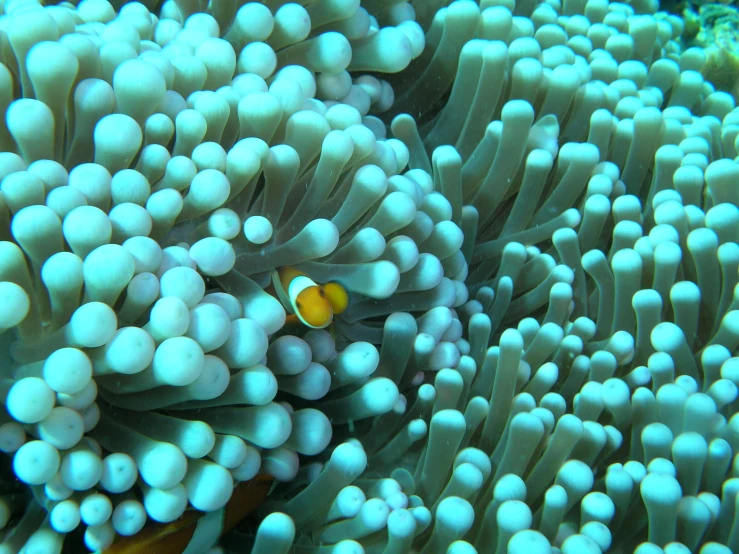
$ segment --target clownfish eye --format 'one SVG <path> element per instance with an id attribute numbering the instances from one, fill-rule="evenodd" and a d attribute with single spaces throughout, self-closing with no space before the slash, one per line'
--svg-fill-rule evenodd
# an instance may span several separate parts
<path id="1" fill-rule="evenodd" d="M 326 295 L 324 290 L 321 288 L 320 290 L 319 288 L 319 293 L 320 297 L 325 298 Z"/>
<path id="2" fill-rule="evenodd" d="M 300 302 L 296 302 L 295 304 L 296 308 L 300 310 L 301 308 L 302 310 L 302 304 Z"/>

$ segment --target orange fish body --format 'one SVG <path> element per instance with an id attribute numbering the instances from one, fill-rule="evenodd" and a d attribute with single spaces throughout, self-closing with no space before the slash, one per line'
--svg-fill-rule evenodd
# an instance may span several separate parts
<path id="1" fill-rule="evenodd" d="M 205 513 L 194 510 L 188 510 L 176 521 L 166 524 L 149 524 L 136 536 L 121 538 L 103 552 L 105 554 L 180 554 L 185 551 L 192 539 L 199 521 Z M 271 476 L 265 475 L 259 475 L 252 480 L 239 483 L 234 489 L 232 498 L 222 510 L 224 511 L 221 521 L 221 535 L 227 532 L 250 514 L 266 497 L 272 485 L 273 480 Z"/>
<path id="2" fill-rule="evenodd" d="M 342 313 L 348 305 L 348 295 L 345 288 L 338 283 L 332 282 L 320 285 L 295 268 L 286 266 L 278 269 L 273 273 L 272 282 L 277 296 L 287 311 L 305 325 L 312 328 L 321 329 L 329 326 L 333 320 L 333 316 Z"/>

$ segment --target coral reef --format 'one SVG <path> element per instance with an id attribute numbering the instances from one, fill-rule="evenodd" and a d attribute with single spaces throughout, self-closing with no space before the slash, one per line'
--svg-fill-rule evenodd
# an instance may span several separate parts
<path id="1" fill-rule="evenodd" d="M 649 0 L 451 1 L 317 0 L 305 3 L 178 0 L 140 2 L 7 0 L 0 3 L 0 275 L 0 358 L 3 404 L 0 414 L 0 552 L 53 554 L 65 551 L 156 552 L 349 553 L 727 553 L 739 551 L 739 364 L 739 112 L 732 97 L 709 81 L 711 59 L 702 48 L 683 48 L 684 23 Z"/>
<path id="2" fill-rule="evenodd" d="M 682 39 L 683 44 L 687 47 L 697 47 L 703 50 L 706 57 L 706 62 L 702 71 L 703 76 L 719 90 L 729 92 L 736 101 L 739 96 L 739 44 L 737 44 L 737 31 L 739 24 L 739 12 L 735 6 L 729 5 L 707 3 L 696 8 L 685 7 L 682 11 L 685 27 Z"/>

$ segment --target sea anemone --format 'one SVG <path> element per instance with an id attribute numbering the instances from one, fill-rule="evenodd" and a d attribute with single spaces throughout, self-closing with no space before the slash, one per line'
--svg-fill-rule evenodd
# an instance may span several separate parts
<path id="1" fill-rule="evenodd" d="M 161 6 L 93 0 L 44 7 L 36 0 L 7 0 L 0 21 L 4 122 L 0 128 L 0 358 L 5 369 L 0 449 L 6 453 L 0 509 L 6 552 L 61 552 L 65 542 L 96 551 L 127 544 L 143 549 L 155 528 L 164 540 L 190 525 L 190 552 L 206 552 L 234 522 L 229 510 L 247 511 L 261 499 L 243 500 L 250 484 L 276 482 L 251 518 L 222 538 L 221 548 L 256 552 L 406 552 L 721 553 L 739 550 L 735 520 L 738 374 L 733 355 L 739 345 L 739 206 L 735 100 L 703 79 L 706 55 L 681 46 L 682 22 L 650 2 L 441 2 L 323 1 L 307 4 L 165 1 Z M 332 310 L 319 320 L 302 313 L 305 288 Z"/>

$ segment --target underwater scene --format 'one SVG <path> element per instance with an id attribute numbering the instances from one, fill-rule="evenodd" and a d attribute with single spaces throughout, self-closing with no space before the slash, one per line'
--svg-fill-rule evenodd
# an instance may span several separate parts
<path id="1" fill-rule="evenodd" d="M 739 554 L 739 11 L 733 1 L 583 0 L 0 0 L 0 314 L 0 554 Z"/>

